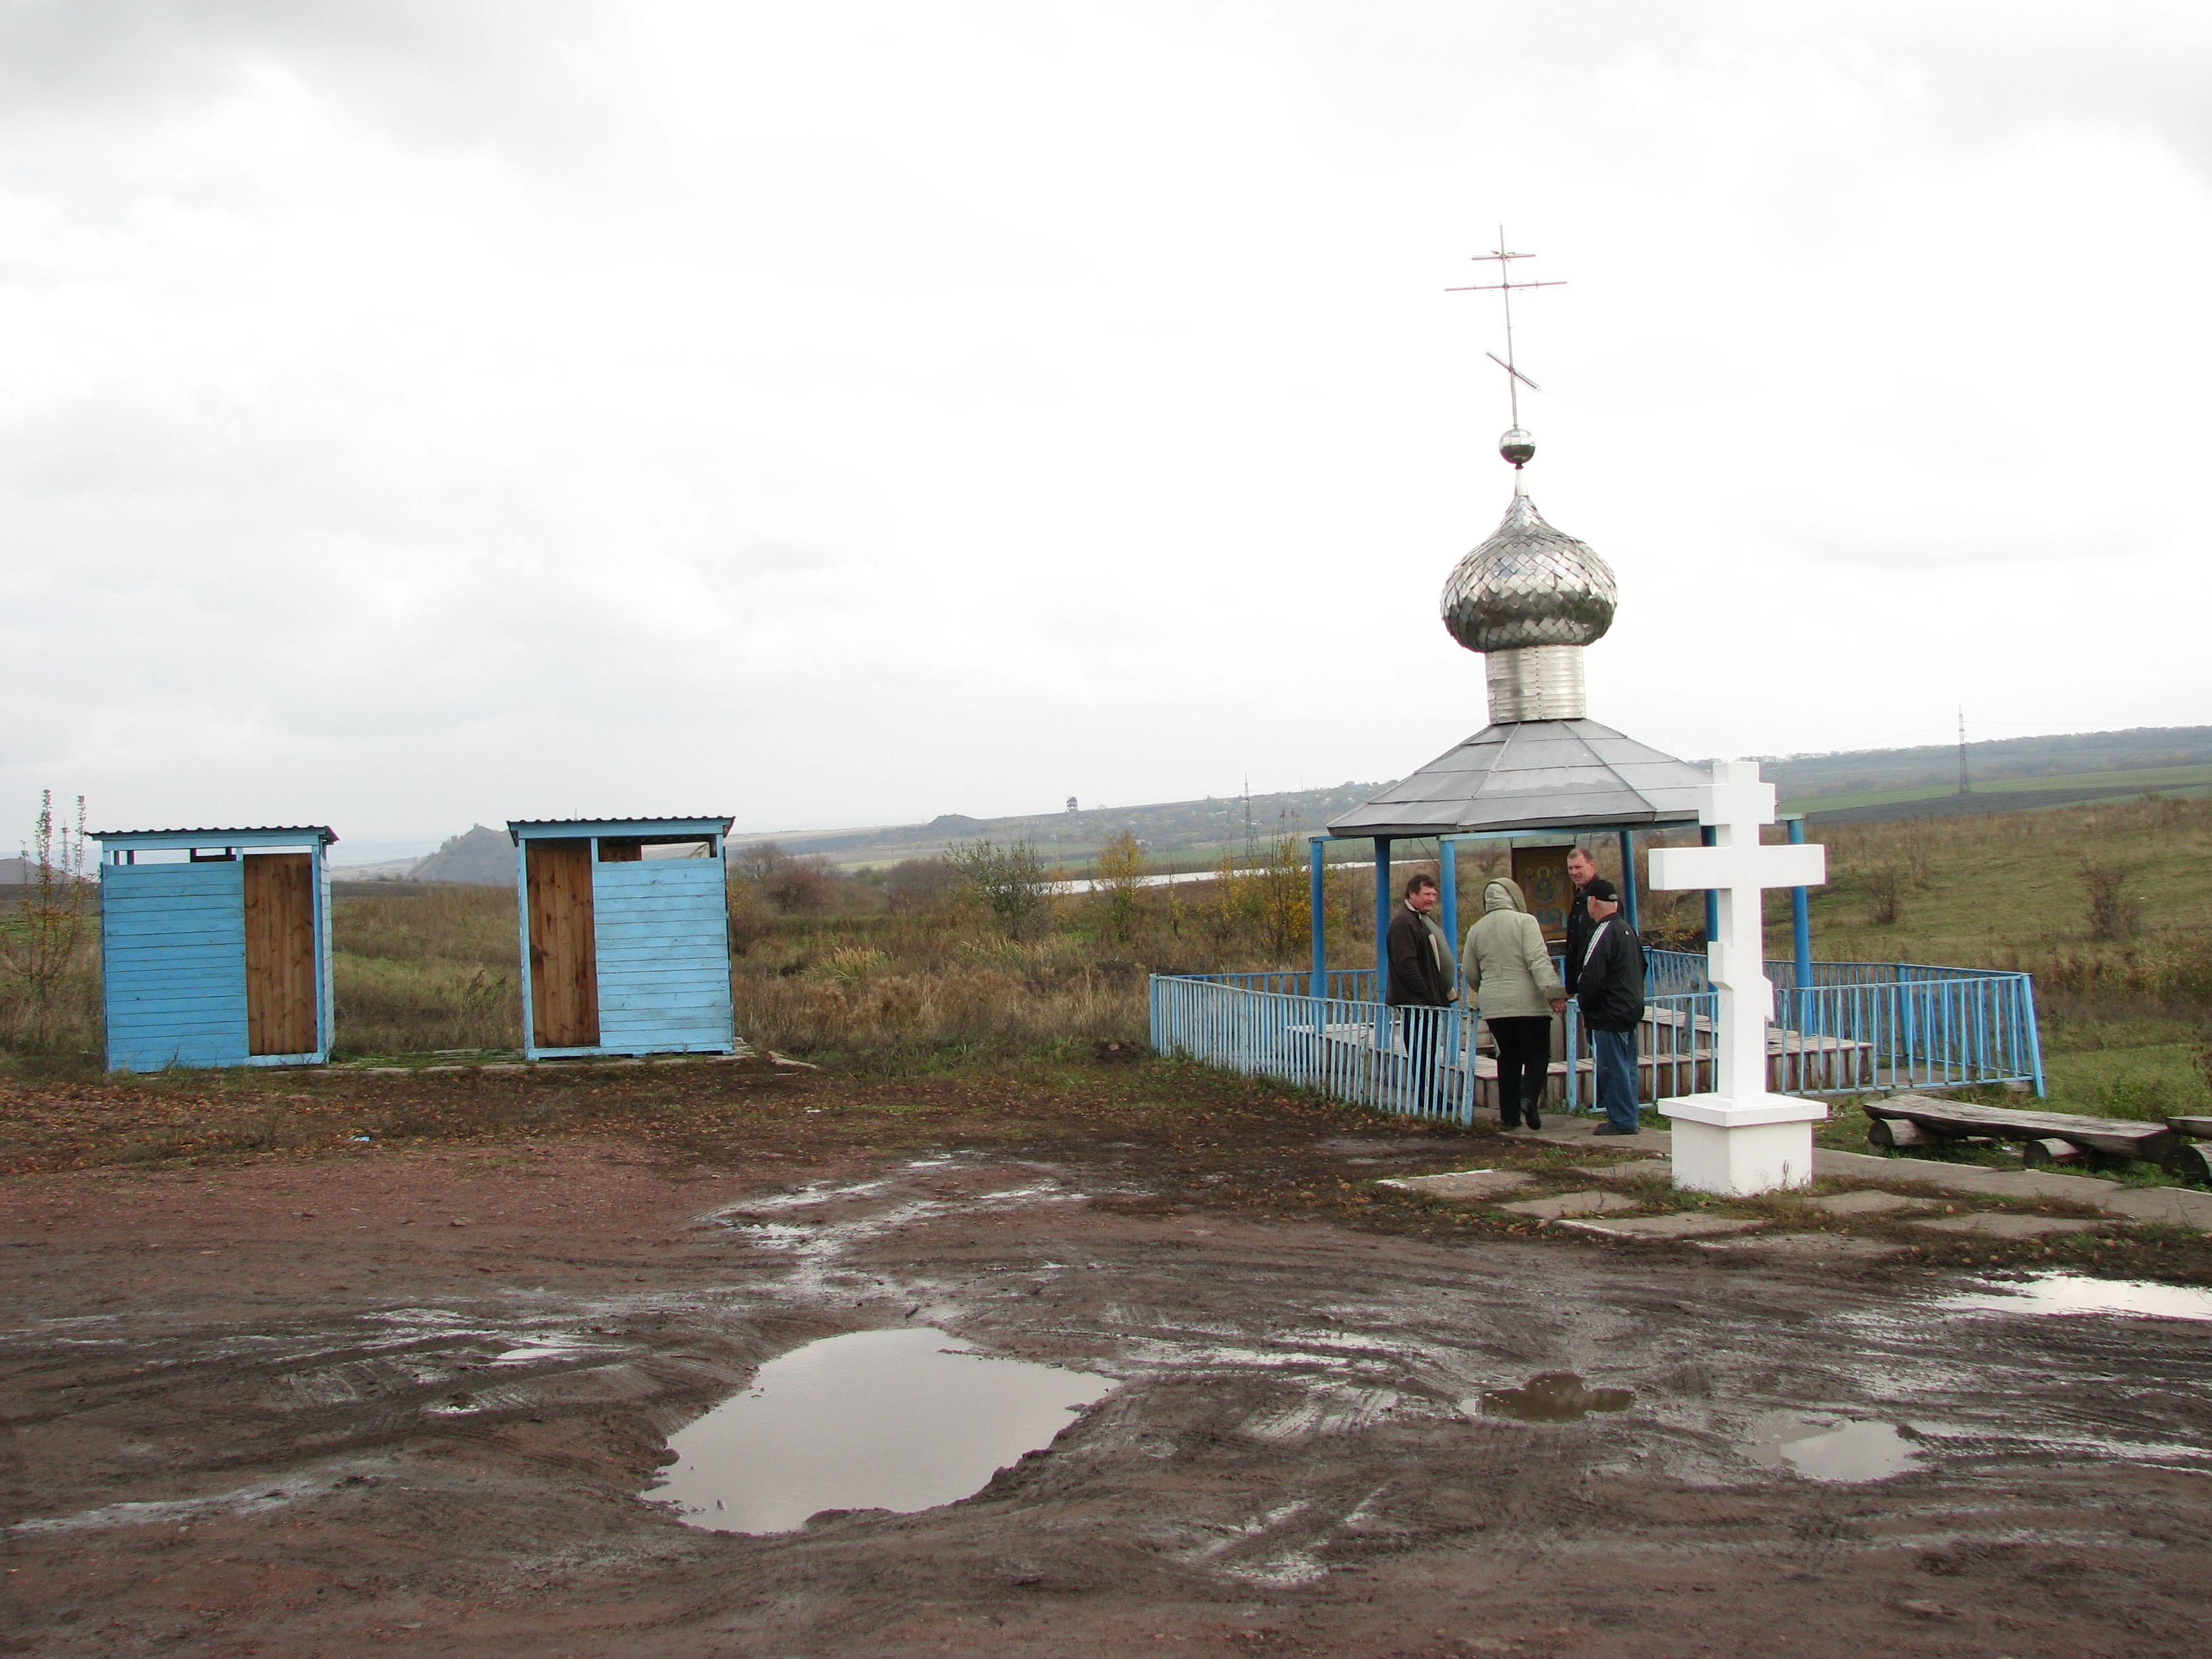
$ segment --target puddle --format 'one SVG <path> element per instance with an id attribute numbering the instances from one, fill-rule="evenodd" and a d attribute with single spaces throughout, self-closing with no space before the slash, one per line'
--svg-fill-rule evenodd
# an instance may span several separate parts
<path id="1" fill-rule="evenodd" d="M 2039 1274 L 2017 1283 L 1993 1284 L 1989 1291 L 1947 1297 L 1937 1305 L 1947 1308 L 2041 1315 L 2123 1314 L 2196 1321 L 2212 1321 L 2212 1291 L 2147 1281 L 2113 1280 L 2069 1273 Z"/>
<path id="2" fill-rule="evenodd" d="M 709 1529 L 758 1534 L 793 1530 L 822 1510 L 882 1509 L 905 1514 L 951 1503 L 979 1492 L 999 1469 L 1049 1443 L 1077 1412 L 1119 1386 L 1105 1376 L 978 1353 L 939 1329 L 918 1327 L 854 1333 L 809 1343 L 762 1366 L 750 1391 L 726 1401 L 669 1438 L 678 1458 L 646 1498 L 676 1505 L 686 1523 Z"/>
<path id="3" fill-rule="evenodd" d="M 1485 1391 L 1480 1397 L 1480 1409 L 1483 1415 L 1505 1417 L 1528 1422 L 1559 1423 L 1578 1420 L 1589 1412 L 1620 1412 L 1634 1405 L 1632 1392 L 1617 1389 L 1588 1389 L 1577 1374 L 1563 1371 L 1539 1374 L 1519 1389 Z"/>
<path id="4" fill-rule="evenodd" d="M 1784 1413 L 1771 1413 L 1753 1420 L 1746 1455 L 1760 1466 L 1790 1468 L 1807 1478 L 1825 1482 L 1860 1483 L 1886 1479 L 1921 1468 L 1915 1443 L 1919 1437 L 1909 1426 L 1874 1421 L 1811 1419 Z"/>

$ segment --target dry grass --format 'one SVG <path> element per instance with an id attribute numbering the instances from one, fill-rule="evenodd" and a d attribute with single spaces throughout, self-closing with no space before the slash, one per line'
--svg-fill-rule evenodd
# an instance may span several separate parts
<path id="1" fill-rule="evenodd" d="M 511 1049 L 520 1043 L 520 1006 L 516 900 L 511 889 L 426 884 L 396 888 L 389 894 L 337 898 L 333 907 L 333 997 L 336 1012 L 335 1052 L 343 1055 L 394 1054 L 448 1049 Z"/>

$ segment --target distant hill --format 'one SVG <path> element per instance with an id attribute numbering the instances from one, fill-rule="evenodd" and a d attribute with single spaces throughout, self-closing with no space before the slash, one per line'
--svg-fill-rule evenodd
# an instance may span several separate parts
<path id="1" fill-rule="evenodd" d="M 2212 726 L 2186 726 L 1997 739 L 1966 744 L 1967 774 L 1972 783 L 2033 778 L 2075 778 L 2075 775 L 2212 765 Z M 1949 744 L 1763 757 L 1763 776 L 1780 786 L 1784 800 L 1808 805 L 1819 798 L 1934 788 L 1956 791 L 1960 748 Z"/>
<path id="2" fill-rule="evenodd" d="M 503 886 L 513 885 L 516 878 L 514 845 L 507 833 L 478 824 L 464 834 L 449 838 L 435 852 L 416 864 L 406 877 L 411 881 Z"/>
<path id="3" fill-rule="evenodd" d="M 2212 726 L 1997 739 L 1967 744 L 1972 793 L 1957 795 L 1958 747 L 1940 745 L 1763 757 L 1763 775 L 1778 785 L 1785 809 L 1804 811 L 1813 823 L 1906 816 L 2007 811 L 2125 797 L 2152 790 L 2195 793 L 2212 786 Z M 1325 832 L 1328 821 L 1389 786 L 1349 782 L 1333 788 L 984 819 L 948 812 L 927 823 L 791 835 L 736 836 L 736 843 L 773 840 L 787 853 L 819 855 L 842 867 L 865 867 L 936 855 L 951 845 L 981 839 L 1028 842 L 1049 861 L 1081 874 L 1107 842 L 1126 830 L 1144 843 L 1155 871 L 1195 870 L 1286 832 L 1298 837 Z"/>
<path id="4" fill-rule="evenodd" d="M 1992 740 L 1966 745 L 1968 792 L 1960 793 L 1958 745 L 1769 757 L 1763 763 L 1764 775 L 1780 785 L 1784 808 L 1804 812 L 1809 824 L 1836 823 L 1917 817 L 1973 815 L 2108 800 L 2152 793 L 2194 796 L 2212 788 L 2212 726 L 2156 728 Z"/>
<path id="5" fill-rule="evenodd" d="M 1026 842 L 1049 862 L 1081 872 L 1106 844 L 1125 832 L 1139 839 L 1157 871 L 1207 868 L 1224 852 L 1243 853 L 1249 842 L 1322 833 L 1328 819 L 1364 801 L 1388 784 L 1349 782 L 1330 788 L 983 819 L 957 813 L 943 814 L 928 823 L 811 834 L 733 836 L 738 844 L 772 840 L 787 853 L 818 855 L 842 867 L 865 867 L 936 855 L 952 845 L 985 838 L 1001 842 Z"/>
<path id="6" fill-rule="evenodd" d="M 2160 793 L 2197 795 L 2212 789 L 2212 726 L 2189 726 L 1990 740 L 1966 745 L 1972 793 L 1957 794 L 1958 747 L 1941 745 L 1762 757 L 1764 776 L 1779 785 L 1784 806 L 1818 823 L 1924 815 L 2005 811 Z M 1137 836 L 1157 873 L 1202 870 L 1258 842 L 1325 833 L 1328 822 L 1389 786 L 1388 781 L 1305 790 L 989 818 L 946 812 L 925 823 L 732 837 L 733 849 L 772 840 L 787 854 L 818 856 L 852 870 L 934 856 L 953 845 L 981 840 L 1029 843 L 1048 862 L 1085 874 L 1103 847 L 1124 832 Z M 418 861 L 398 860 L 333 872 L 339 878 L 509 886 L 516 879 L 513 843 L 502 831 L 477 824 Z"/>

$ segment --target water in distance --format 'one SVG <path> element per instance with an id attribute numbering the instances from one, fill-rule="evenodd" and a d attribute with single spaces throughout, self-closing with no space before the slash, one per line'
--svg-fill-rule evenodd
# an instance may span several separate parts
<path id="1" fill-rule="evenodd" d="M 852 1333 L 810 1343 L 763 1364 L 748 1389 L 671 1436 L 668 1445 L 678 1455 L 646 1498 L 675 1505 L 688 1525 L 755 1534 L 793 1530 L 822 1510 L 876 1509 L 908 1513 L 954 1502 L 982 1488 L 997 1470 L 1048 1444 L 1077 1412 L 1098 1401 L 1117 1385 L 1106 1376 L 977 1353 L 938 1328 L 915 1327 Z"/>

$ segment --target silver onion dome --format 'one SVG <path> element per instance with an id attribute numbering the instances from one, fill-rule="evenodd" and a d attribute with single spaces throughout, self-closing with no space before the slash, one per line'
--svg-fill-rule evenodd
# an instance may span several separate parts
<path id="1" fill-rule="evenodd" d="M 1587 544 L 1548 526 L 1528 496 L 1517 493 L 1496 532 L 1460 561 L 1443 586 L 1441 607 L 1443 623 L 1456 641 L 1470 651 L 1490 653 L 1544 646 L 1585 646 L 1604 636 L 1613 620 L 1617 595 L 1614 574 Z"/>

